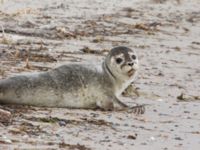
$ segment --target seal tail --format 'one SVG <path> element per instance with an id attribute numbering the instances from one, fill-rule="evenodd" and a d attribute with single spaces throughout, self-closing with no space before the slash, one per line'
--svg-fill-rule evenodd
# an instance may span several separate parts
<path id="1" fill-rule="evenodd" d="M 16 91 L 21 89 L 24 88 L 23 84 L 26 83 L 26 80 L 23 79 L 27 79 L 25 78 L 27 77 L 21 76 L 18 77 L 13 77 L 6 79 L 0 80 L 0 103 L 9 103 L 14 100 L 12 99 L 18 98 L 18 96 L 16 92 Z"/>
<path id="2" fill-rule="evenodd" d="M 4 91 L 3 84 L 1 80 L 0 82 L 0 104 L 3 103 L 3 102 L 5 98 L 4 95 L 5 97 Z"/>
<path id="3" fill-rule="evenodd" d="M 8 79 L 4 79 L 0 81 L 0 103 L 4 103 L 4 102 L 6 98 L 6 90 L 11 88 L 8 87 L 9 82 L 8 84 L 9 80 Z"/>

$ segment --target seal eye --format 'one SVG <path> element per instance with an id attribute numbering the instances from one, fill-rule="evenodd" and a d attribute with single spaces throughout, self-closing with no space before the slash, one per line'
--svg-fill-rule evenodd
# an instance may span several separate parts
<path id="1" fill-rule="evenodd" d="M 134 59 L 135 61 L 136 57 L 135 55 L 130 56 L 133 58 L 131 59 Z"/>
<path id="2" fill-rule="evenodd" d="M 122 58 L 116 58 L 116 63 L 119 64 L 123 61 Z"/>

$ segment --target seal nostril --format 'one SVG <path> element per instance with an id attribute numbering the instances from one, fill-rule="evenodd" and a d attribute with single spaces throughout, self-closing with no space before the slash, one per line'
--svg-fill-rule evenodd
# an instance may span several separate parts
<path id="1" fill-rule="evenodd" d="M 130 66 L 133 66 L 134 64 L 135 63 L 131 62 L 127 64 Z"/>

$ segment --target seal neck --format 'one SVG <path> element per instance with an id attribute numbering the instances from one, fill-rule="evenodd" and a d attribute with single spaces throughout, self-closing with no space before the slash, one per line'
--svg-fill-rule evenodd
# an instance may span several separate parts
<path id="1" fill-rule="evenodd" d="M 106 74 L 113 80 L 116 81 L 118 79 L 116 77 L 112 72 L 105 61 L 104 61 L 102 65 L 103 65 L 103 69 Z"/>
<path id="2" fill-rule="evenodd" d="M 102 65 L 103 66 L 103 70 L 107 79 L 111 80 L 113 87 L 113 89 L 116 95 L 119 96 L 132 81 L 133 80 L 123 79 L 125 80 L 120 80 L 120 78 L 116 77 L 112 72 L 106 62 L 105 60 Z"/>
<path id="3" fill-rule="evenodd" d="M 106 78 L 105 78 L 107 81 L 107 83 L 111 82 L 113 88 L 112 89 L 115 94 L 116 95 L 120 95 L 118 94 L 121 88 L 122 84 L 120 80 L 113 74 L 109 67 L 104 60 L 103 65 L 103 70 L 105 74 Z"/>

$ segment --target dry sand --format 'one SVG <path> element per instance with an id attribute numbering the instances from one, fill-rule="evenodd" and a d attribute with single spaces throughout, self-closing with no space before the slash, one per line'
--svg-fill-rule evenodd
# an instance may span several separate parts
<path id="1" fill-rule="evenodd" d="M 75 110 L 52 108 L 41 108 L 21 106 L 1 106 L 1 108 L 8 110 L 12 113 L 12 119 L 10 123 L 5 123 L 0 125 L 0 149 L 75 149 L 84 150 L 88 149 L 97 150 L 146 150 L 199 150 L 200 146 L 200 29 L 200 0 L 113 0 L 109 1 L 95 0 L 0 0 L 0 78 L 4 78 L 17 74 L 25 72 L 45 71 L 56 66 L 70 62 L 87 62 L 99 64 L 106 52 L 114 46 L 123 45 L 130 47 L 136 50 L 139 56 L 140 62 L 140 70 L 137 78 L 134 84 L 138 90 L 139 96 L 130 96 L 123 100 L 132 105 L 135 103 L 142 104 L 149 104 L 146 108 L 146 113 L 140 117 L 127 112 L 109 112 L 86 110 Z"/>

